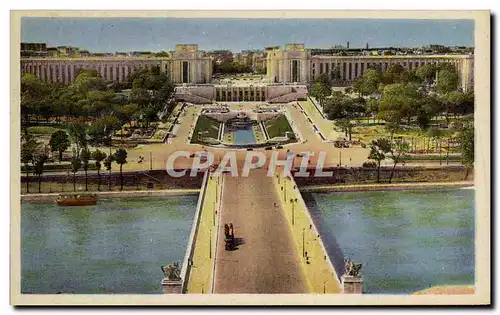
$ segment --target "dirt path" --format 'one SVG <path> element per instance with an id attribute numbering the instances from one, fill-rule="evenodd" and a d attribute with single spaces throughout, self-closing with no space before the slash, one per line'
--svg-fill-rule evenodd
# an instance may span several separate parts
<path id="1" fill-rule="evenodd" d="M 306 293 L 306 280 L 300 267 L 300 262 L 292 241 L 289 229 L 282 211 L 279 207 L 274 207 L 274 203 L 280 204 L 273 185 L 272 178 L 265 176 L 265 169 L 253 170 L 247 178 L 226 175 L 223 196 L 216 262 L 214 293 Z M 224 223 L 233 223 L 235 237 L 238 245 L 235 251 L 225 251 L 224 244 Z"/>

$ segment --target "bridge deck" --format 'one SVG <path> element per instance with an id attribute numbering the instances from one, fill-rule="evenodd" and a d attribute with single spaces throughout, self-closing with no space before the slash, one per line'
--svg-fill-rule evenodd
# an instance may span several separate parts
<path id="1" fill-rule="evenodd" d="M 214 293 L 307 293 L 307 281 L 302 270 L 299 255 L 296 251 L 281 205 L 275 189 L 272 177 L 267 177 L 265 168 L 257 170 L 252 170 L 249 177 L 233 177 L 226 174 L 224 186 L 215 270 Z M 224 244 L 224 223 L 233 223 L 237 249 L 233 251 L 225 251 Z"/>

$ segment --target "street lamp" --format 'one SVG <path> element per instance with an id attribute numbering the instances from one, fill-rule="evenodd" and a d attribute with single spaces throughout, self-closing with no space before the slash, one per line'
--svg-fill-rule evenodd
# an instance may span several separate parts
<path id="1" fill-rule="evenodd" d="M 305 228 L 303 228 L 302 235 L 302 252 L 304 258 L 305 256 Z"/>
<path id="2" fill-rule="evenodd" d="M 150 150 L 150 169 L 151 171 L 153 167 L 152 166 L 152 153 Z"/>
<path id="3" fill-rule="evenodd" d="M 212 256 L 212 228 L 210 229 L 209 242 L 209 257 L 211 260 Z"/>
<path id="4" fill-rule="evenodd" d="M 283 181 L 284 185 L 284 199 L 286 202 L 287 197 L 286 199 L 286 179 L 285 177 Z"/>
<path id="5" fill-rule="evenodd" d="M 294 216 L 295 218 L 294 211 L 294 204 L 297 203 L 298 199 L 297 198 L 293 199 L 294 198 L 290 199 L 290 203 L 292 204 L 292 225 L 294 225 L 295 221 Z"/>

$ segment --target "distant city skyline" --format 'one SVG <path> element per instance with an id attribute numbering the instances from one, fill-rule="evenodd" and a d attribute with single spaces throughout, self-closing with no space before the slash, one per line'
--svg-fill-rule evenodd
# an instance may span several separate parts
<path id="1" fill-rule="evenodd" d="M 21 42 L 43 42 L 50 46 L 73 46 L 93 52 L 111 53 L 115 52 L 148 51 L 156 52 L 173 50 L 176 44 L 197 44 L 200 50 L 230 50 L 235 53 L 244 50 L 260 50 L 267 46 L 283 46 L 288 43 L 304 43 L 307 48 L 329 48 L 339 44 L 345 46 L 348 40 L 351 48 L 364 48 L 368 42 L 369 47 L 421 47 L 433 44 L 451 46 L 474 46 L 474 20 L 427 20 L 341 19 L 267 19 L 189 18 L 57 18 L 23 17 L 21 24 Z"/>

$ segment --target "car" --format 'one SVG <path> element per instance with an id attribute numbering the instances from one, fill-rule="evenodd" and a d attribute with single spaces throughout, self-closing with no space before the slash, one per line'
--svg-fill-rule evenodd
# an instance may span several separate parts
<path id="1" fill-rule="evenodd" d="M 247 148 L 247 151 L 253 151 L 253 148 Z"/>
<path id="2" fill-rule="evenodd" d="M 272 150 L 273 149 L 270 145 L 269 147 L 265 147 L 265 150 Z"/>
<path id="3" fill-rule="evenodd" d="M 281 145 L 279 145 L 274 148 L 278 149 L 283 149 L 283 146 Z"/>

